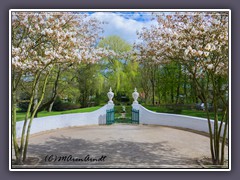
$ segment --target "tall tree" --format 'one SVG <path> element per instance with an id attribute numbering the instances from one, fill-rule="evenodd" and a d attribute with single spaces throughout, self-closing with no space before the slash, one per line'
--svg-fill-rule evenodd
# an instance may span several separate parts
<path id="1" fill-rule="evenodd" d="M 46 89 L 50 75 L 55 66 L 69 66 L 77 63 L 89 61 L 94 62 L 100 60 L 102 56 L 108 55 L 108 52 L 102 49 L 97 49 L 93 47 L 93 43 L 97 40 L 99 27 L 99 22 L 93 19 L 87 20 L 85 15 L 75 15 L 71 13 L 63 12 L 13 12 L 12 15 L 11 39 L 12 47 L 12 102 L 12 136 L 16 159 L 16 163 L 20 164 L 26 161 L 29 136 L 33 119 L 45 95 Z M 16 111 L 17 99 L 16 95 L 19 83 L 22 78 L 24 74 L 30 81 L 29 86 L 31 90 L 29 103 L 22 130 L 20 144 L 18 144 L 16 134 Z M 34 106 L 34 98 L 39 97 Z M 41 79 L 42 85 L 39 85 Z"/>
<path id="2" fill-rule="evenodd" d="M 100 72 L 100 68 L 98 64 L 94 64 L 89 63 L 89 64 L 80 64 L 76 70 L 76 77 L 78 85 L 78 87 L 80 95 L 79 97 L 80 101 L 82 107 L 88 107 L 93 99 L 96 99 L 96 95 L 101 93 L 104 81 L 104 78 Z"/>
<path id="3" fill-rule="evenodd" d="M 131 58 L 129 54 L 132 48 L 130 44 L 129 44 L 118 36 L 108 36 L 99 42 L 98 46 L 104 48 L 104 47 L 110 50 L 112 50 L 118 54 L 118 56 L 110 57 L 105 58 L 105 61 L 102 62 L 102 66 L 103 68 L 102 73 L 105 77 L 109 83 L 109 85 L 113 87 L 113 89 L 117 91 L 118 92 L 123 91 L 121 92 L 126 92 L 130 89 L 129 86 L 132 88 L 131 86 L 132 84 L 128 82 L 134 80 L 129 78 L 128 74 L 131 74 L 133 79 L 135 77 L 137 68 L 136 63 L 137 62 L 131 61 L 130 62 L 130 58 Z M 134 67 L 132 68 L 129 67 Z"/>
<path id="4" fill-rule="evenodd" d="M 228 46 L 228 25 L 228 12 L 191 12 L 191 14 L 184 12 L 180 12 L 176 13 L 172 13 L 171 15 L 157 14 L 156 19 L 159 24 L 148 29 L 143 29 L 139 36 L 142 40 L 147 40 L 145 44 L 139 46 L 140 51 L 138 51 L 140 59 L 147 54 L 152 53 L 154 62 L 167 63 L 173 61 L 179 63 L 186 68 L 189 78 L 191 78 L 194 83 L 197 95 L 204 102 L 206 109 L 206 113 L 208 117 L 209 134 L 210 142 L 210 148 L 213 164 L 224 164 L 224 150 L 226 139 L 228 123 L 228 97 L 226 94 L 228 91 L 228 64 L 229 60 L 228 55 L 229 51 Z M 213 101 L 214 113 L 215 115 L 213 128 L 210 121 L 208 106 Z M 223 106 L 223 118 L 219 120 L 218 116 L 220 104 Z M 223 130 L 223 139 L 221 143 L 220 139 L 220 135 Z M 223 127 L 223 123 L 225 122 L 224 130 Z M 220 120 L 220 126 L 218 123 Z"/>

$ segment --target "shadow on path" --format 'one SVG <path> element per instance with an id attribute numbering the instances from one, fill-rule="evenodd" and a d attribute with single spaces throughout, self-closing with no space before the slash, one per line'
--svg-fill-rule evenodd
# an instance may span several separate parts
<path id="1" fill-rule="evenodd" d="M 28 152 L 30 156 L 38 156 L 41 160 L 37 165 L 33 166 L 24 166 L 23 168 L 92 168 L 201 168 L 197 163 L 195 159 L 191 159 L 183 156 L 179 154 L 177 150 L 169 147 L 166 142 L 156 143 L 148 143 L 134 142 L 118 140 L 113 140 L 102 142 L 97 142 L 89 141 L 82 139 L 75 139 L 67 137 L 62 136 L 60 137 L 51 137 L 43 144 L 36 145 L 30 143 Z M 72 155 L 72 157 L 84 159 L 88 155 L 93 158 L 99 158 L 102 156 L 106 156 L 105 160 L 97 162 L 69 161 L 64 161 L 46 162 L 44 157 L 53 155 L 53 157 L 67 156 Z"/>

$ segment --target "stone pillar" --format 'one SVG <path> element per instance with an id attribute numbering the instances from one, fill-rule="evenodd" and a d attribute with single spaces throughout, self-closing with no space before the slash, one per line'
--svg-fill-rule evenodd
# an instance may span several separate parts
<path id="1" fill-rule="evenodd" d="M 107 106 L 107 109 L 113 109 L 114 108 L 114 104 L 112 100 L 114 96 L 114 92 L 113 94 L 112 90 L 110 86 L 109 93 L 108 91 L 107 95 L 109 99 Z"/>
<path id="2" fill-rule="evenodd" d="M 133 94 L 132 92 L 132 96 L 134 100 L 132 106 L 133 109 L 139 110 L 139 104 L 137 100 L 139 96 L 139 93 L 138 93 L 136 88 L 135 87 Z"/>

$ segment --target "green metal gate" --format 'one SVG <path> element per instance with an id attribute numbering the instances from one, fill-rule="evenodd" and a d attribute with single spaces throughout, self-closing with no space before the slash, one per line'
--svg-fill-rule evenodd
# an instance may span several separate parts
<path id="1" fill-rule="evenodd" d="M 109 125 L 114 123 L 114 109 L 109 109 L 111 110 L 106 110 L 106 124 Z"/>
<path id="2" fill-rule="evenodd" d="M 133 109 L 132 107 L 132 113 L 131 117 L 133 125 L 134 124 L 139 124 L 139 110 Z"/>
<path id="3" fill-rule="evenodd" d="M 114 124 L 115 122 L 115 113 L 114 109 L 108 109 L 110 110 L 106 110 L 106 124 L 109 125 Z M 139 110 L 133 109 L 132 107 L 131 114 L 131 119 L 129 119 L 130 121 L 131 122 L 127 121 L 127 118 L 125 118 L 125 121 L 129 123 L 135 124 L 139 124 Z"/>

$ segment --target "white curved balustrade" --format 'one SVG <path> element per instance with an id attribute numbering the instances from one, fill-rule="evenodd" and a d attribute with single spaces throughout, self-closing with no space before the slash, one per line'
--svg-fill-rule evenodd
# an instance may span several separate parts
<path id="1" fill-rule="evenodd" d="M 102 124 L 106 124 L 106 111 L 107 105 L 106 105 L 101 108 L 97 110 L 92 112 L 82 113 L 67 114 L 61 115 L 42 117 L 38 118 L 34 118 L 32 123 L 31 128 L 30 134 L 33 134 L 45 131 L 61 128 L 72 127 L 76 126 L 97 125 Z M 18 121 L 16 125 L 16 133 L 17 137 L 21 137 L 22 130 L 24 121 Z"/>
<path id="2" fill-rule="evenodd" d="M 141 105 L 138 105 L 139 113 L 139 122 L 142 124 L 162 125 L 164 126 L 177 127 L 195 130 L 209 133 L 209 130 L 208 123 L 207 119 L 203 118 L 194 117 L 190 116 L 173 114 L 163 113 L 158 113 L 151 111 L 147 109 Z M 224 128 L 225 124 L 224 122 L 222 128 L 221 132 L 221 136 L 223 136 Z M 214 122 L 215 121 L 211 120 L 212 131 L 213 131 L 214 123 Z M 220 126 L 220 122 L 218 122 L 219 127 Z"/>

